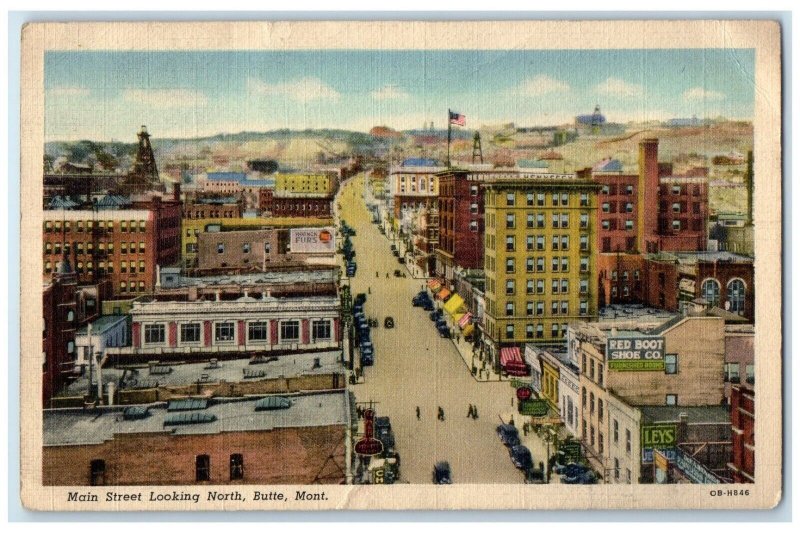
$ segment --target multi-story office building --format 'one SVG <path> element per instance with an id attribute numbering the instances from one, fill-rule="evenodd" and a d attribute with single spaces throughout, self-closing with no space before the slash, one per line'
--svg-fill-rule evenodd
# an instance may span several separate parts
<path id="1" fill-rule="evenodd" d="M 558 174 L 543 174 L 535 177 L 498 178 L 486 183 L 485 200 L 485 240 L 486 310 L 484 322 L 484 336 L 493 346 L 489 348 L 491 354 L 503 346 L 518 346 L 527 342 L 550 342 L 565 338 L 568 322 L 597 319 L 597 278 L 593 259 L 595 236 L 596 183 L 574 175 Z"/>
<path id="2" fill-rule="evenodd" d="M 156 280 L 156 266 L 176 264 L 180 258 L 181 206 L 179 201 L 166 201 L 156 196 L 150 200 L 141 202 L 118 196 L 106 196 L 97 201 L 86 205 L 71 201 L 63 201 L 44 211 L 43 241 L 44 249 L 44 277 L 49 278 L 64 257 L 68 257 L 79 284 L 97 283 L 106 280 L 111 280 L 113 295 L 141 294 L 152 291 Z"/>

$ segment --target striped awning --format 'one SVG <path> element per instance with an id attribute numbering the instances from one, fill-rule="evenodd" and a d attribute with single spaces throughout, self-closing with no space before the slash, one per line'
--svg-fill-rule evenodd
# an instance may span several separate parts
<path id="1" fill-rule="evenodd" d="M 435 279 L 432 279 L 428 280 L 427 285 L 431 290 L 436 291 L 441 287 L 441 283 L 439 280 L 434 278 Z"/>
<path id="2" fill-rule="evenodd" d="M 436 297 L 442 300 L 446 299 L 451 293 L 451 291 L 450 290 L 446 288 L 442 288 L 436 295 Z"/>
<path id="3" fill-rule="evenodd" d="M 500 362 L 501 366 L 509 366 L 509 364 L 513 365 L 515 363 L 523 363 L 520 353 L 519 347 L 508 347 L 506 348 L 502 348 L 500 354 Z"/>
<path id="4" fill-rule="evenodd" d="M 466 326 L 471 323 L 472 315 L 470 312 L 466 312 L 458 321 L 458 325 L 463 329 Z"/>
<path id="5" fill-rule="evenodd" d="M 444 306 L 445 311 L 452 316 L 458 313 L 462 307 L 464 302 L 462 298 L 457 294 L 454 293 Z"/>

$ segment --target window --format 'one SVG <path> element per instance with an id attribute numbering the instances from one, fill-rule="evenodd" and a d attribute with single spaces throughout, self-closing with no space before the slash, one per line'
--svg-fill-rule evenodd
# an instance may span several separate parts
<path id="1" fill-rule="evenodd" d="M 526 283 L 526 294 L 533 294 L 534 292 L 533 280 L 527 280 Z"/>
<path id="2" fill-rule="evenodd" d="M 90 462 L 90 486 L 102 486 L 106 484 L 105 473 L 106 475 L 106 464 L 104 460 L 100 459 L 95 459 Z"/>
<path id="3" fill-rule="evenodd" d="M 533 193 L 527 193 L 526 196 L 526 205 L 529 206 L 533 206 L 534 204 L 534 197 Z"/>
<path id="4" fill-rule="evenodd" d="M 515 204 L 515 197 L 514 193 L 507 193 L 506 198 L 506 202 L 507 206 L 514 206 Z"/>
<path id="5" fill-rule="evenodd" d="M 680 195 L 681 193 L 681 187 L 678 185 L 674 185 L 676 186 L 672 186 L 671 191 L 673 195 Z"/>
<path id="6" fill-rule="evenodd" d="M 526 259 L 526 273 L 530 273 L 534 271 L 534 260 L 531 256 Z"/>
<path id="7" fill-rule="evenodd" d="M 593 448 L 595 445 L 595 429 L 593 425 L 590 425 L 590 444 Z"/>
<path id="8" fill-rule="evenodd" d="M 526 217 L 526 227 L 529 228 L 533 228 L 534 226 L 534 216 L 532 213 L 528 213 Z"/>
<path id="9" fill-rule="evenodd" d="M 589 258 L 587 257 L 581 257 L 580 262 L 580 272 L 588 272 L 589 268 Z"/>
<path id="10" fill-rule="evenodd" d="M 332 338 L 331 331 L 331 322 L 328 320 L 314 320 L 312 323 L 312 335 L 313 341 L 329 340 Z"/>
<path id="11" fill-rule="evenodd" d="M 681 211 L 681 206 L 679 202 L 676 202 L 672 204 L 672 211 L 675 213 L 680 213 Z"/>
<path id="12" fill-rule="evenodd" d="M 672 229 L 677 231 L 681 229 L 681 221 L 677 219 L 676 219 L 672 221 Z"/>
<path id="13" fill-rule="evenodd" d="M 127 254 L 127 249 L 128 245 L 127 242 L 121 242 L 120 245 L 120 253 L 123 254 Z"/>
<path id="14" fill-rule="evenodd" d="M 471 203 L 470 208 L 470 213 L 473 214 L 477 214 L 478 212 L 478 204 L 476 203 Z"/>
<path id="15" fill-rule="evenodd" d="M 197 253 L 198 248 L 198 244 L 196 243 L 187 243 L 186 246 L 186 252 L 189 253 Z"/>
<path id="16" fill-rule="evenodd" d="M 145 253 L 145 242 L 139 242 L 139 253 Z"/>
<path id="17" fill-rule="evenodd" d="M 567 279 L 563 279 L 560 281 L 561 293 L 565 294 L 569 292 L 569 280 Z"/>
<path id="18" fill-rule="evenodd" d="M 127 271 L 127 261 L 121 261 L 120 264 L 120 272 L 122 273 L 126 273 Z"/>
<path id="19" fill-rule="evenodd" d="M 507 258 L 506 261 L 506 273 L 514 273 L 515 271 L 515 262 L 514 258 Z"/>
<path id="20" fill-rule="evenodd" d="M 629 485 L 631 482 L 632 474 L 630 468 L 626 468 L 626 481 Z"/>
<path id="21" fill-rule="evenodd" d="M 538 279 L 540 280 L 536 280 L 536 293 L 539 294 L 544 294 L 544 280 Z"/>
<path id="22" fill-rule="evenodd" d="M 630 454 L 632 449 L 632 435 L 630 429 L 625 428 L 627 429 L 625 430 L 626 436 L 626 453 Z"/>
<path id="23" fill-rule="evenodd" d="M 127 232 L 127 221 L 120 221 L 120 231 L 123 232 Z"/>
<path id="24" fill-rule="evenodd" d="M 579 305 L 579 309 L 580 315 L 586 315 L 588 312 L 588 302 L 584 300 L 582 300 Z"/>
<path id="25" fill-rule="evenodd" d="M 537 267 L 537 272 L 544 272 L 545 268 L 545 261 L 543 257 L 537 257 L 536 261 Z"/>
<path id="26" fill-rule="evenodd" d="M 604 202 L 601 207 L 602 207 L 602 212 L 607 213 L 611 212 L 610 211 L 610 203 L 606 202 Z"/>
<path id="27" fill-rule="evenodd" d="M 545 204 L 545 194 L 543 193 L 537 193 L 536 198 L 536 205 L 539 206 L 544 206 Z"/>
<path id="28" fill-rule="evenodd" d="M 266 341 L 268 338 L 268 323 L 265 321 L 260 321 L 258 322 L 250 322 L 248 325 L 248 341 L 253 341 L 257 342 L 262 341 Z"/>
<path id="29" fill-rule="evenodd" d="M 551 261 L 551 269 L 554 273 L 559 271 L 559 261 L 558 257 L 553 257 Z"/>
<path id="30" fill-rule="evenodd" d="M 544 302 L 540 301 L 536 301 L 536 314 L 539 315 L 543 315 L 544 313 Z"/>
<path id="31" fill-rule="evenodd" d="M 513 339 L 514 337 L 514 325 L 510 324 L 506 326 L 506 339 Z"/>
<path id="32" fill-rule="evenodd" d="M 580 206 L 583 207 L 588 207 L 589 205 L 589 195 L 586 193 L 581 193 L 580 196 Z"/>
<path id="33" fill-rule="evenodd" d="M 146 221 L 140 221 L 139 224 L 139 231 L 141 232 L 145 232 L 146 230 Z"/>
<path id="34" fill-rule="evenodd" d="M 602 432 L 598 432 L 598 451 L 601 455 L 604 451 L 604 436 Z"/>
<path id="35" fill-rule="evenodd" d="M 200 342 L 201 327 L 199 323 L 193 323 L 189 324 L 181 324 L 180 329 L 180 342 L 185 343 Z"/>
<path id="36" fill-rule="evenodd" d="M 543 338 L 543 325 L 541 324 L 537 324 L 536 327 L 536 338 L 539 339 Z"/>
<path id="37" fill-rule="evenodd" d="M 551 243 L 551 249 L 557 251 L 559 248 L 559 237 L 554 235 L 552 238 Z"/>
<path id="38" fill-rule="evenodd" d="M 235 340 L 235 324 L 232 322 L 221 322 L 215 324 L 215 342 L 229 342 Z"/>
<path id="39" fill-rule="evenodd" d="M 220 254 L 224 253 L 225 249 L 224 243 L 217 243 L 217 253 Z"/>
<path id="40" fill-rule="evenodd" d="M 540 213 L 537 213 L 536 218 L 537 223 L 536 224 L 537 228 L 544 228 L 545 226 L 545 219 L 544 214 Z"/>
<path id="41" fill-rule="evenodd" d="M 619 440 L 619 424 L 617 419 L 613 419 L 612 424 L 612 436 L 614 444 L 617 444 Z"/>
<path id="42" fill-rule="evenodd" d="M 478 194 L 478 186 L 474 185 L 470 186 L 470 195 L 473 196 L 477 196 Z"/>
<path id="43" fill-rule="evenodd" d="M 619 480 L 620 476 L 620 466 L 619 460 L 618 458 L 614 458 L 614 476 L 615 480 Z"/>
<path id="44" fill-rule="evenodd" d="M 558 301 L 552 301 L 551 304 L 551 314 L 555 315 L 558 314 Z"/>
<path id="45" fill-rule="evenodd" d="M 604 405 L 603 400 L 598 398 L 598 419 L 601 423 L 602 422 L 604 417 Z"/>
<path id="46" fill-rule="evenodd" d="M 144 328 L 145 336 L 145 344 L 153 344 L 164 343 L 165 339 L 165 326 L 162 324 L 146 324 Z"/>
<path id="47" fill-rule="evenodd" d="M 560 310 L 561 308 L 561 314 L 565 315 L 569 314 L 568 311 L 568 301 L 564 300 L 565 301 L 561 301 Z"/>
<path id="48" fill-rule="evenodd" d="M 526 316 L 532 316 L 534 313 L 534 306 L 533 302 L 527 302 L 526 305 Z"/>
<path id="49" fill-rule="evenodd" d="M 558 279 L 555 279 L 551 280 L 551 293 L 554 294 L 558 294 L 559 292 L 559 281 Z"/>
<path id="50" fill-rule="evenodd" d="M 755 378 L 754 377 L 754 364 L 747 364 L 746 367 L 746 382 L 751 385 L 754 385 Z"/>
<path id="51" fill-rule="evenodd" d="M 561 237 L 561 249 L 564 250 L 568 250 L 569 248 L 569 236 L 565 235 Z"/>
<path id="52" fill-rule="evenodd" d="M 569 194 L 567 193 L 562 193 L 561 196 L 561 205 L 564 206 L 568 206 L 569 204 Z"/>
<path id="53" fill-rule="evenodd" d="M 565 214 L 561 214 L 560 217 L 560 222 L 561 228 L 568 228 L 569 226 L 569 214 L 567 213 Z"/>
<path id="54" fill-rule="evenodd" d="M 733 279 L 727 283 L 727 303 L 726 307 L 728 311 L 739 314 L 744 313 L 745 301 L 745 287 L 744 282 L 740 279 Z"/>
<path id="55" fill-rule="evenodd" d="M 526 327 L 526 338 L 529 339 L 533 339 L 534 337 L 534 328 L 532 324 L 527 324 Z"/>
<path id="56" fill-rule="evenodd" d="M 551 197 L 551 200 L 552 206 L 558 206 L 559 197 L 558 193 L 553 193 Z"/>
<path id="57" fill-rule="evenodd" d="M 602 229 L 607 230 L 611 229 L 610 228 L 610 221 L 606 219 L 605 219 L 601 221 L 601 225 Z"/>
<path id="58" fill-rule="evenodd" d="M 513 236 L 507 236 L 506 239 L 506 251 L 510 251 L 511 252 L 515 251 L 515 237 Z"/>
<path id="59" fill-rule="evenodd" d="M 556 212 L 551 215 L 551 222 L 552 228 L 556 229 L 557 228 L 559 227 L 559 216 Z"/>
<path id="60" fill-rule="evenodd" d="M 583 278 L 580 280 L 579 287 L 579 291 L 582 295 L 588 292 L 588 279 Z"/>
<path id="61" fill-rule="evenodd" d="M 718 305 L 720 297 L 720 284 L 714 279 L 706 279 L 701 286 L 701 295 L 708 303 L 710 308 Z"/>
<path id="62" fill-rule="evenodd" d="M 230 454 L 230 479 L 231 481 L 244 479 L 243 460 L 243 454 Z"/>
<path id="63" fill-rule="evenodd" d="M 667 394 L 665 400 L 666 405 L 669 406 L 676 406 L 678 403 L 678 399 L 676 394 Z"/>
<path id="64" fill-rule="evenodd" d="M 513 316 L 514 314 L 514 303 L 512 302 L 507 302 L 505 308 L 505 312 L 506 316 Z"/>
<path id="65" fill-rule="evenodd" d="M 140 273 L 144 273 L 146 269 L 145 265 L 145 261 L 139 261 L 139 271 Z"/>
<path id="66" fill-rule="evenodd" d="M 506 295 L 513 295 L 515 292 L 515 284 L 514 280 L 507 280 L 506 283 Z"/>
<path id="67" fill-rule="evenodd" d="M 478 222 L 476 221 L 470 221 L 469 227 L 470 231 L 474 233 L 478 231 Z"/>
<path id="68" fill-rule="evenodd" d="M 300 341 L 300 328 L 299 321 L 295 320 L 288 320 L 280 323 L 280 341 L 283 343 Z"/>
<path id="69" fill-rule="evenodd" d="M 724 378 L 726 382 L 735 383 L 740 383 L 740 363 L 736 362 L 737 363 L 725 363 L 724 368 L 724 372 L 725 374 Z"/>
<path id="70" fill-rule="evenodd" d="M 551 337 L 553 338 L 557 338 L 558 336 L 559 329 L 557 324 L 553 323 L 551 327 Z"/>
<path id="71" fill-rule="evenodd" d="M 197 455 L 195 464 L 196 476 L 196 482 L 210 481 L 210 455 Z"/>
<path id="72" fill-rule="evenodd" d="M 677 354 L 665 354 L 665 374 L 677 374 Z"/>
<path id="73" fill-rule="evenodd" d="M 582 407 L 584 407 L 585 408 L 587 404 L 587 391 L 585 387 L 582 387 Z"/>

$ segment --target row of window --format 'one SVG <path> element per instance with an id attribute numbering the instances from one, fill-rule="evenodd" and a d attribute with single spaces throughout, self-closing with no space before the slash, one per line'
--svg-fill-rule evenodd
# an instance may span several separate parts
<path id="1" fill-rule="evenodd" d="M 617 219 L 602 219 L 601 222 L 601 229 L 606 230 L 614 231 L 618 229 L 624 229 L 629 231 L 634 229 L 634 222 L 631 218 L 624 221 L 624 227 L 618 227 Z"/>
<path id="2" fill-rule="evenodd" d="M 89 482 L 91 486 L 103 486 L 107 484 L 107 468 L 105 460 L 99 459 L 95 459 L 90 462 L 90 469 Z M 211 480 L 211 463 L 210 456 L 205 454 L 196 456 L 195 461 L 195 478 L 196 482 L 203 482 Z M 230 455 L 229 464 L 229 480 L 234 481 L 244 479 L 244 465 L 243 454 L 237 453 Z"/>
<path id="3" fill-rule="evenodd" d="M 745 305 L 746 289 L 743 280 L 736 278 L 729 280 L 727 286 L 727 291 L 726 310 L 735 313 L 742 313 L 745 309 Z M 701 297 L 708 301 L 710 307 L 718 306 L 720 302 L 720 294 L 721 286 L 718 280 L 712 278 L 704 280 L 701 285 Z"/>
<path id="4" fill-rule="evenodd" d="M 525 339 L 540 339 L 544 338 L 544 325 L 540 323 L 536 324 L 525 324 Z M 551 335 L 551 338 L 561 338 L 566 337 L 568 324 L 566 323 L 552 323 L 550 331 Z M 505 339 L 510 340 L 515 339 L 515 325 L 511 324 L 507 324 L 505 329 L 506 333 Z"/>
<path id="5" fill-rule="evenodd" d="M 551 213 L 550 220 L 550 224 L 553 229 L 565 229 L 570 227 L 570 218 L 569 213 Z M 530 229 L 535 228 L 545 228 L 545 213 L 526 213 L 526 228 Z M 516 213 L 506 213 L 506 229 L 516 229 Z M 580 213 L 579 218 L 580 228 L 589 228 L 589 213 Z M 492 217 L 491 227 L 495 227 L 494 222 L 494 218 Z"/>
<path id="6" fill-rule="evenodd" d="M 736 362 L 734 363 L 725 363 L 724 368 L 724 378 L 725 382 L 737 384 L 741 383 L 740 367 L 740 363 Z M 746 383 L 753 385 L 755 381 L 754 370 L 754 364 L 745 364 L 745 377 Z"/>
<path id="7" fill-rule="evenodd" d="M 115 264 L 111 261 L 99 261 L 97 264 L 97 272 L 100 274 L 114 274 Z M 95 270 L 95 263 L 92 261 L 82 262 L 84 261 L 77 261 L 75 267 L 75 272 L 79 274 L 86 272 L 91 272 Z M 137 273 L 137 263 L 134 261 L 121 261 L 119 267 L 119 273 Z M 44 270 L 45 274 L 49 274 L 55 271 L 57 264 L 50 261 L 45 261 L 44 266 Z M 146 273 L 146 266 L 145 261 L 138 261 L 138 273 Z"/>
<path id="8" fill-rule="evenodd" d="M 279 343 L 300 342 L 300 320 L 286 320 L 279 323 Z M 236 340 L 236 322 L 218 322 L 214 324 L 213 337 L 215 343 L 233 342 Z M 247 342 L 266 342 L 269 338 L 268 321 L 263 321 L 247 322 Z M 179 338 L 181 343 L 200 343 L 202 323 L 181 323 L 179 329 Z M 166 327 L 164 324 L 144 324 L 144 344 L 164 344 Z M 332 339 L 332 329 L 330 320 L 324 320 L 312 320 L 311 325 L 311 335 L 314 342 Z"/>
<path id="9" fill-rule="evenodd" d="M 222 211 L 214 210 L 210 211 L 196 210 L 194 212 L 190 211 L 184 211 L 184 217 L 189 219 L 220 218 L 238 218 L 238 212 L 231 210 Z"/>
<path id="10" fill-rule="evenodd" d="M 145 292 L 145 281 L 136 281 L 132 280 L 129 282 L 121 281 L 119 285 L 119 293 L 128 293 Z"/>
<path id="11" fill-rule="evenodd" d="M 138 248 L 136 242 L 119 242 L 119 253 L 126 254 L 146 253 L 146 243 L 143 241 L 138 241 Z M 90 242 L 85 243 L 77 241 L 74 245 L 75 252 L 79 254 L 86 253 L 91 254 L 95 251 L 94 244 Z M 62 251 L 62 244 L 46 242 L 44 245 L 44 251 L 45 255 L 52 254 L 61 255 Z M 101 242 L 97 244 L 97 251 L 101 253 L 114 253 L 115 247 L 113 242 L 107 243 Z M 63 243 L 63 252 L 69 254 L 72 248 L 73 244 L 67 243 Z"/>
<path id="12" fill-rule="evenodd" d="M 527 257 L 525 263 L 526 267 L 525 270 L 527 273 L 540 272 L 545 272 L 545 257 Z M 551 272 L 569 272 L 569 256 L 557 257 L 551 257 Z M 506 258 L 506 273 L 514 273 L 516 270 L 516 258 Z"/>
<path id="13" fill-rule="evenodd" d="M 602 212 L 607 213 L 617 213 L 617 202 L 604 202 L 601 206 Z M 634 209 L 633 202 L 625 202 L 627 203 L 619 202 L 619 212 L 632 213 Z"/>
<path id="14" fill-rule="evenodd" d="M 545 206 L 546 202 L 546 193 L 525 193 L 525 206 Z M 570 197 L 569 193 L 550 193 L 550 206 L 569 206 L 569 201 Z M 511 207 L 516 206 L 517 194 L 513 193 L 506 193 L 506 206 Z M 581 193 L 579 197 L 579 205 L 585 208 L 589 206 L 589 193 Z"/>
<path id="15" fill-rule="evenodd" d="M 672 185 L 669 189 L 672 195 L 684 195 L 688 194 L 688 186 Z M 702 192 L 702 189 L 700 185 L 693 185 L 691 188 L 691 196 L 700 196 Z M 664 192 L 666 191 L 666 186 L 661 185 L 661 191 Z"/>
<path id="16" fill-rule="evenodd" d="M 551 300 L 550 315 L 569 315 L 569 302 L 566 300 Z M 526 302 L 526 316 L 534 316 L 534 304 L 535 306 L 535 314 L 538 316 L 544 315 L 544 309 L 545 305 L 543 301 L 531 302 Z M 515 316 L 515 302 L 507 302 L 505 309 L 505 316 Z M 583 300 L 579 302 L 580 315 L 588 314 L 588 301 Z"/>
<path id="17" fill-rule="evenodd" d="M 530 279 L 526 281 L 526 294 L 545 294 L 545 279 Z M 551 290 L 550 294 L 565 294 L 569 293 L 569 279 L 551 279 Z M 516 280 L 512 279 L 508 279 L 505 283 L 505 295 L 516 295 Z M 584 294 L 588 292 L 588 279 L 583 278 L 579 282 L 579 293 Z"/>
<path id="18" fill-rule="evenodd" d="M 96 221 L 89 220 L 85 221 L 76 221 L 74 227 L 71 221 L 54 221 L 44 221 L 44 232 L 72 232 L 73 226 L 76 232 L 91 231 L 96 228 L 110 232 L 114 232 L 115 222 L 111 220 L 105 221 Z M 142 232 L 146 232 L 146 221 L 143 220 L 139 221 L 132 220 L 130 221 L 119 221 L 118 228 L 120 232 L 133 232 L 137 231 Z"/>
<path id="19" fill-rule="evenodd" d="M 617 186 L 613 184 L 609 185 L 604 185 L 601 190 L 601 195 L 617 195 L 618 191 Z M 634 194 L 634 186 L 629 184 L 624 186 L 620 186 L 619 190 L 619 194 L 623 194 L 630 195 Z"/>

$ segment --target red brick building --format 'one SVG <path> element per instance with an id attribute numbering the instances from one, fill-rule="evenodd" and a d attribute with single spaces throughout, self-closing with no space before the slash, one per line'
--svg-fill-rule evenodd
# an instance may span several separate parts
<path id="1" fill-rule="evenodd" d="M 55 274 L 50 284 L 44 287 L 43 296 L 43 316 L 44 320 L 43 331 L 43 405 L 47 406 L 51 398 L 62 388 L 66 381 L 67 374 L 72 372 L 75 353 L 75 332 L 78 326 L 76 296 L 77 281 L 74 273 Z"/>
<path id="2" fill-rule="evenodd" d="M 658 139 L 643 139 L 639 145 L 639 175 L 623 174 L 619 162 L 614 160 L 605 161 L 592 170 L 592 178 L 602 185 L 598 198 L 598 247 L 601 253 L 624 252 L 656 253 L 660 251 L 702 251 L 706 249 L 708 209 L 708 168 L 694 168 L 681 175 L 674 175 L 671 163 L 658 163 Z"/>
<path id="3" fill-rule="evenodd" d="M 279 192 L 276 191 L 272 193 L 271 209 L 270 210 L 271 216 L 278 217 L 327 217 L 332 216 L 332 207 L 333 195 L 328 193 L 321 194 L 305 193 Z M 261 198 L 259 198 L 259 205 L 261 205 Z"/>
<path id="4" fill-rule="evenodd" d="M 626 304 L 642 302 L 645 289 L 643 281 L 645 261 L 644 256 L 638 254 L 616 253 L 601 253 L 597 256 L 597 267 L 599 278 L 598 291 L 599 307 L 615 304 Z"/>
<path id="5" fill-rule="evenodd" d="M 484 205 L 484 184 L 485 178 L 482 173 L 459 169 L 451 169 L 439 173 L 438 222 L 438 244 L 435 250 L 436 256 L 436 271 L 438 275 L 450 280 L 454 279 L 453 268 L 476 269 L 483 267 Z"/>
<path id="6" fill-rule="evenodd" d="M 175 400 L 165 403 L 138 406 L 45 410 L 42 467 L 43 485 L 48 486 L 197 485 L 265 484 L 342 484 L 345 480 L 346 462 L 345 448 L 346 428 L 350 423 L 350 409 L 346 390 L 327 393 L 298 394 L 282 397 L 279 401 L 289 400 L 288 408 L 268 409 L 271 398 Z"/>
<path id="7" fill-rule="evenodd" d="M 241 218 L 243 210 L 243 201 L 234 197 L 201 197 L 199 198 L 188 199 L 184 202 L 183 213 L 183 217 L 189 219 L 224 218 Z"/>
<path id="8" fill-rule="evenodd" d="M 755 393 L 752 389 L 735 384 L 731 389 L 731 423 L 733 446 L 732 460 L 728 465 L 734 483 L 755 483 L 755 447 L 754 436 L 755 414 Z"/>
<path id="9" fill-rule="evenodd" d="M 143 294 L 152 291 L 156 281 L 156 267 L 177 264 L 180 259 L 182 203 L 174 200 L 165 201 L 157 196 L 148 201 L 130 201 L 127 197 L 107 196 L 91 205 L 80 205 L 73 202 L 65 203 L 60 208 L 45 209 L 43 232 L 44 278 L 48 279 L 66 253 L 80 284 L 95 283 L 106 280 L 111 280 L 113 295 Z"/>

